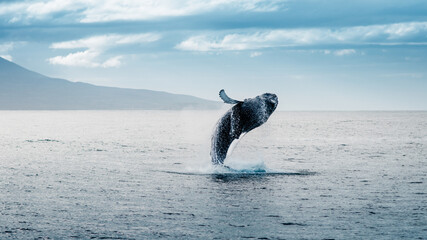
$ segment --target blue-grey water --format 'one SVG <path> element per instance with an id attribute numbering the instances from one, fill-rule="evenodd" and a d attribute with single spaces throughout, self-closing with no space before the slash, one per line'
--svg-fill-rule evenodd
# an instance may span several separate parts
<path id="1" fill-rule="evenodd" d="M 175 239 L 427 239 L 427 112 L 275 112 L 266 124 L 244 136 L 226 161 L 231 169 L 210 166 L 210 136 L 222 111 L 0 111 L 0 239 L 154 239 L 158 238 Z"/>

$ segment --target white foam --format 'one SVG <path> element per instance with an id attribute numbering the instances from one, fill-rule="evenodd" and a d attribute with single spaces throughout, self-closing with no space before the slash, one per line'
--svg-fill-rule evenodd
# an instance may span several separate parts
<path id="1" fill-rule="evenodd" d="M 178 173 L 185 174 L 194 174 L 198 175 L 213 174 L 241 174 L 243 173 L 248 174 L 271 173 L 284 173 L 283 171 L 279 171 L 271 169 L 267 167 L 262 159 L 250 160 L 246 160 L 235 158 L 227 158 L 224 165 L 214 165 L 210 162 L 203 161 L 198 164 L 191 163 L 193 164 L 184 167 L 186 168 Z"/>
<path id="2" fill-rule="evenodd" d="M 244 172 L 251 173 L 251 172 L 255 173 L 262 172 L 266 172 L 269 170 L 265 164 L 263 159 L 253 159 L 249 160 L 245 159 L 245 160 L 233 157 L 230 157 L 225 160 L 225 165 L 234 170 L 238 172 Z"/>

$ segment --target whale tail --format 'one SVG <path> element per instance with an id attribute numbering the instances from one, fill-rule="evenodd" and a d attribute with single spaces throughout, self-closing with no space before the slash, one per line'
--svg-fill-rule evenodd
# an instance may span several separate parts
<path id="1" fill-rule="evenodd" d="M 223 89 L 221 90 L 220 90 L 219 94 L 220 98 L 225 102 L 223 103 L 234 104 L 240 103 L 242 102 L 231 98 L 226 95 L 228 94 L 226 94 L 224 89 Z"/>

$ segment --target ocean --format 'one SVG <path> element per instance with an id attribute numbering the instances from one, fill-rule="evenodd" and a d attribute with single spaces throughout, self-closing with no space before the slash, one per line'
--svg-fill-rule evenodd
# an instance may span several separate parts
<path id="1" fill-rule="evenodd" d="M 0 239 L 274 239 L 427 239 L 427 112 L 274 112 L 267 123 L 245 135 L 237 144 L 225 163 L 229 168 L 211 166 L 209 155 L 211 134 L 217 121 L 225 110 L 217 111 L 0 111 Z"/>

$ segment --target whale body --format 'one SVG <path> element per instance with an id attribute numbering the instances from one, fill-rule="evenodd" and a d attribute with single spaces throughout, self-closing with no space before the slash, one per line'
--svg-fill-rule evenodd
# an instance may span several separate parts
<path id="1" fill-rule="evenodd" d="M 260 126 L 267 121 L 270 116 L 275 110 L 278 104 L 278 99 L 276 95 L 271 93 L 265 93 L 256 97 L 247 99 L 240 101 L 233 99 L 227 96 L 224 90 L 221 90 L 219 94 L 221 99 L 226 103 L 235 105 L 221 117 L 217 124 L 211 140 L 211 152 L 210 152 L 212 163 L 216 165 L 219 164 L 223 164 L 229 148 L 233 141 L 237 139 L 244 134 Z"/>

